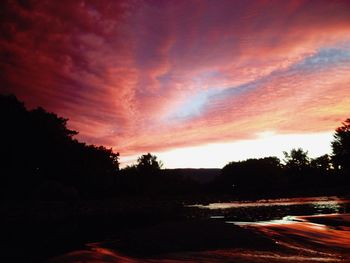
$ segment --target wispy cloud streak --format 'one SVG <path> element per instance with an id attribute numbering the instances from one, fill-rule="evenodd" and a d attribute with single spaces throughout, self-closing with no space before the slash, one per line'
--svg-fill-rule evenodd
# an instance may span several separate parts
<path id="1" fill-rule="evenodd" d="M 3 1 L 0 5 L 0 85 L 1 92 L 14 93 L 31 107 L 39 105 L 69 118 L 71 127 L 80 131 L 80 137 L 88 142 L 112 146 L 123 155 L 130 155 L 148 151 L 157 151 L 216 142 L 224 142 L 252 138 L 261 131 L 272 130 L 278 133 L 305 133 L 331 131 L 350 113 L 350 106 L 350 5 L 348 1 L 116 1 Z"/>

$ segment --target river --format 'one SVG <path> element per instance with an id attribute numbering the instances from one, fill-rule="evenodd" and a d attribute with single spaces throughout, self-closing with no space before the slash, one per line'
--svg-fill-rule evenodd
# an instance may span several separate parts
<path id="1" fill-rule="evenodd" d="M 85 249 L 74 251 L 51 259 L 52 262 L 213 262 L 350 262 L 350 199 L 334 197 L 289 198 L 283 199 L 259 200 L 252 202 L 233 202 L 205 204 L 193 204 L 188 206 L 190 213 L 201 214 L 201 219 L 196 218 L 182 222 L 169 222 L 131 231 L 128 235 L 116 240 L 108 240 L 101 242 L 86 244 Z"/>

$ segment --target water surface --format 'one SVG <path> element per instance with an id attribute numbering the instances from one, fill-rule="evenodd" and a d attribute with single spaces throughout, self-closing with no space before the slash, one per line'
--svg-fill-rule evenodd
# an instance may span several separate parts
<path id="1" fill-rule="evenodd" d="M 72 252 L 53 259 L 52 262 L 190 262 L 314 262 L 350 262 L 350 200 L 345 198 L 331 197 L 315 197 L 313 198 L 297 198 L 266 200 L 259 200 L 255 202 L 245 202 L 215 203 L 207 205 L 196 204 L 190 206 L 190 213 L 200 213 L 205 218 L 182 222 L 173 222 L 131 231 L 124 241 L 120 240 L 87 244 L 86 249 Z M 139 248 L 149 249 L 150 253 L 142 254 L 132 253 Z M 123 242 L 130 245 L 123 247 Z"/>

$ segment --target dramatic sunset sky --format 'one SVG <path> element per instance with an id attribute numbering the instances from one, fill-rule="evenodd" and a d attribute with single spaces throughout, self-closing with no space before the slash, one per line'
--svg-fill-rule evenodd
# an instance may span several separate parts
<path id="1" fill-rule="evenodd" d="M 69 119 L 69 127 L 80 131 L 78 138 L 84 142 L 112 147 L 121 154 L 121 162 L 128 162 L 147 151 L 156 154 L 169 167 L 221 167 L 229 161 L 273 155 L 282 156 L 282 151 L 300 146 L 309 151 L 311 157 L 330 152 L 330 143 L 334 129 L 350 116 L 350 1 L 272 1 L 198 0 L 140 1 L 74 0 L 70 1 L 6 0 L 0 2 L 0 88 L 2 93 L 13 93 L 30 108 L 41 106 Z"/>

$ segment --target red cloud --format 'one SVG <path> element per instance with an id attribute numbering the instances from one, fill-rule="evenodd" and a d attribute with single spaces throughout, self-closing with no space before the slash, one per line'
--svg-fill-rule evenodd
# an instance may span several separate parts
<path id="1" fill-rule="evenodd" d="M 227 141 L 251 137 L 262 131 L 273 129 L 281 133 L 332 130 L 348 113 L 350 104 L 346 97 L 350 90 L 349 80 L 350 59 L 348 45 L 350 41 L 350 6 L 348 1 L 178 1 L 174 2 L 150 1 L 137 2 L 121 1 L 62 1 L 58 2 L 16 1 L 1 2 L 0 76 L 1 91 L 14 93 L 31 107 L 40 105 L 70 119 L 71 127 L 80 131 L 80 138 L 92 143 L 115 147 L 123 155 L 219 141 Z M 331 54 L 321 52 L 332 48 L 340 54 Z M 188 106 L 192 98 L 194 107 Z"/>

